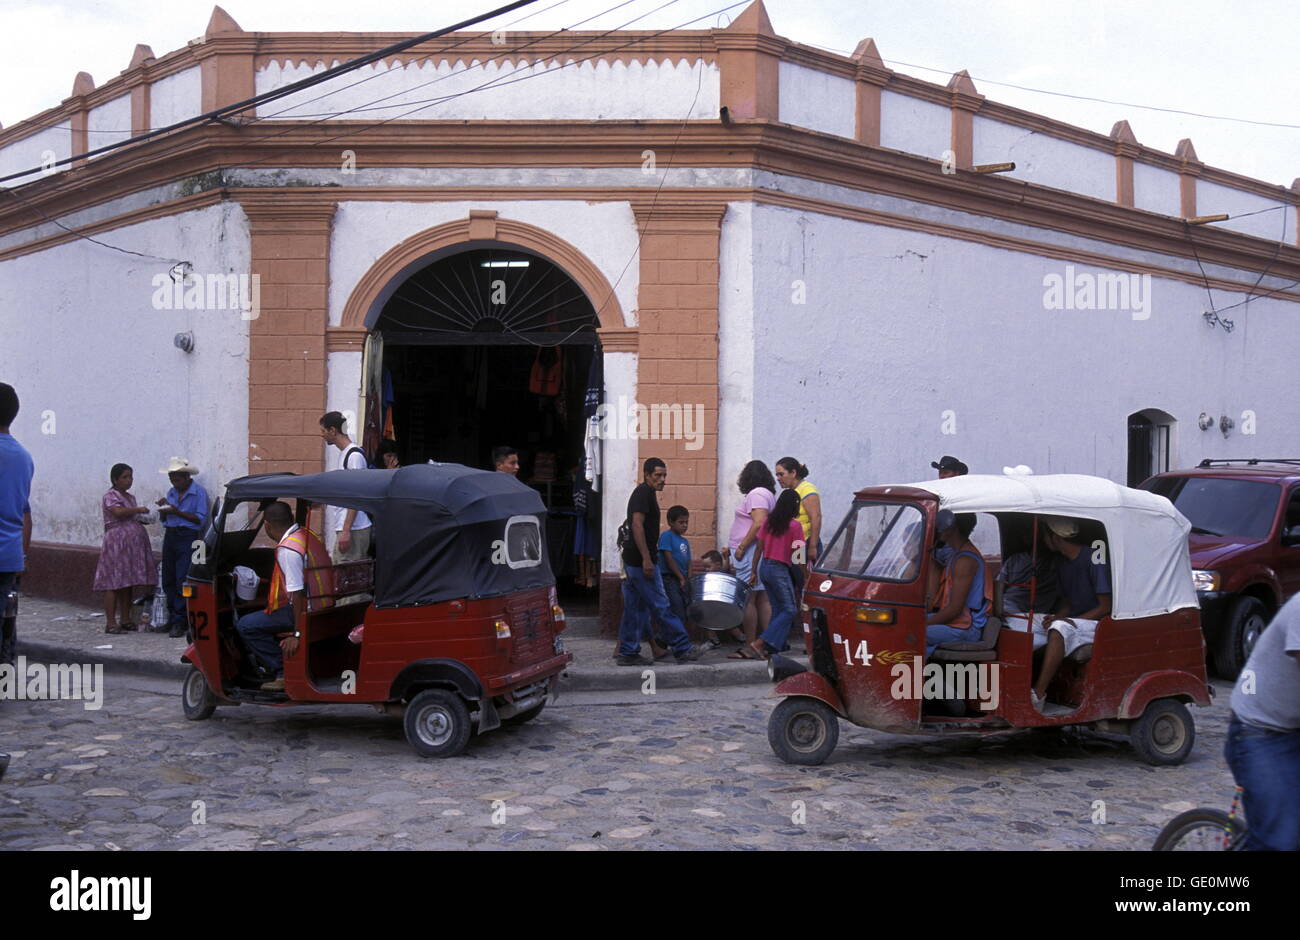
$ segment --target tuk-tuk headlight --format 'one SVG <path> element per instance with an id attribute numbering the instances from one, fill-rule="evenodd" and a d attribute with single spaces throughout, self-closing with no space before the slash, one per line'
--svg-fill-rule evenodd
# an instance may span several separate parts
<path id="1" fill-rule="evenodd" d="M 506 639 L 511 637 L 511 633 L 509 625 L 507 621 L 498 619 L 494 623 L 497 639 Z"/>
<path id="2" fill-rule="evenodd" d="M 857 607 L 854 612 L 855 622 L 877 624 L 891 624 L 895 622 L 895 611 L 890 608 L 864 607 Z"/>
<path id="3" fill-rule="evenodd" d="M 1221 577 L 1219 572 L 1207 570 L 1194 570 L 1192 573 L 1195 590 L 1199 592 L 1211 592 L 1219 590 L 1221 583 Z"/>
<path id="4" fill-rule="evenodd" d="M 553 620 L 557 623 L 565 622 L 566 619 L 564 610 L 559 604 L 554 604 L 552 607 Z"/>
<path id="5" fill-rule="evenodd" d="M 182 588 L 182 596 L 186 598 L 190 598 L 194 596 L 193 586 L 186 584 Z"/>

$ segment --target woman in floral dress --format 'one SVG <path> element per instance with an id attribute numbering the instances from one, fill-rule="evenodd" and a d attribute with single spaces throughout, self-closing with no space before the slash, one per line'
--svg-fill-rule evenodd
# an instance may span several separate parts
<path id="1" fill-rule="evenodd" d="M 128 491 L 133 483 L 133 469 L 126 464 L 115 464 L 110 472 L 112 486 L 105 494 L 101 503 L 105 532 L 92 589 L 105 592 L 106 633 L 121 634 L 135 629 L 129 613 L 133 590 L 137 586 L 153 588 L 156 581 L 156 567 L 150 542 L 143 519 L 150 512 L 148 507 L 137 506 L 136 500 Z"/>

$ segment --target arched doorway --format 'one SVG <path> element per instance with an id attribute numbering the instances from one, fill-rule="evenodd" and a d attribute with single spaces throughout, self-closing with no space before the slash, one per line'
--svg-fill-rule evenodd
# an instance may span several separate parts
<path id="1" fill-rule="evenodd" d="M 600 551 L 599 477 L 594 488 L 586 478 L 588 449 L 600 444 L 587 438 L 587 416 L 602 399 L 603 378 L 596 309 L 580 285 L 555 263 L 535 252 L 509 244 L 475 242 L 443 248 L 391 285 L 372 323 L 364 369 L 367 387 L 366 444 L 391 436 L 402 464 L 434 460 L 489 468 L 493 449 L 506 444 L 519 451 L 519 480 L 537 489 L 549 511 L 549 556 L 559 584 L 576 589 L 565 594 L 569 603 L 598 588 Z"/>
<path id="2" fill-rule="evenodd" d="M 1146 409 L 1128 415 L 1128 460 L 1127 485 L 1135 488 L 1150 477 L 1170 469 L 1174 443 L 1175 418 L 1166 412 L 1156 409 Z"/>

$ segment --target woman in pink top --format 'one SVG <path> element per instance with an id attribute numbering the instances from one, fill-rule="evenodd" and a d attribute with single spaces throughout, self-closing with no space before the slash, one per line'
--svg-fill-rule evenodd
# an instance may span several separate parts
<path id="1" fill-rule="evenodd" d="M 797 613 L 799 591 L 796 580 L 794 559 L 798 546 L 804 545 L 804 531 L 797 518 L 801 499 L 794 489 L 784 489 L 759 532 L 763 553 L 760 565 L 760 577 L 765 587 L 772 611 L 770 623 L 760 638 L 753 641 L 749 648 L 758 656 L 765 659 L 776 653 L 789 649 L 788 638 Z"/>
<path id="2" fill-rule="evenodd" d="M 765 630 L 771 615 L 771 608 L 758 573 L 761 550 L 757 543 L 759 530 L 775 503 L 775 480 L 769 468 L 760 460 L 751 460 L 743 469 L 738 479 L 738 487 L 745 497 L 735 514 L 729 537 L 729 545 L 737 578 L 752 587 L 743 620 L 744 641 L 740 649 L 729 657 L 737 659 L 756 658 L 750 646 L 760 631 Z"/>

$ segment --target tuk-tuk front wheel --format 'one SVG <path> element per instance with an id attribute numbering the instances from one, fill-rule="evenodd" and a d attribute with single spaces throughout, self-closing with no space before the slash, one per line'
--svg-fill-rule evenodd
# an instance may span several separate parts
<path id="1" fill-rule="evenodd" d="M 768 727 L 769 743 L 774 753 L 785 763 L 804 765 L 822 764 L 838 744 L 838 717 L 832 709 L 819 700 L 808 697 L 790 697 L 779 703 L 770 716 Z"/>
<path id="2" fill-rule="evenodd" d="M 1146 762 L 1153 765 L 1172 765 L 1181 764 L 1191 752 L 1195 737 L 1195 727 L 1190 712 L 1183 703 L 1172 699 L 1161 699 L 1148 704 L 1142 715 L 1133 725 L 1130 732 L 1130 739 L 1135 751 Z"/>
<path id="3" fill-rule="evenodd" d="M 195 666 L 191 665 L 183 681 L 182 690 L 182 701 L 184 716 L 191 721 L 205 720 L 211 716 L 217 706 L 216 700 L 204 676 Z"/>
<path id="4" fill-rule="evenodd" d="M 421 757 L 450 757 L 461 753 L 467 745 L 471 734 L 470 711 L 457 693 L 443 689 L 427 689 L 414 696 L 407 707 L 404 717 L 404 727 L 407 740 Z"/>

